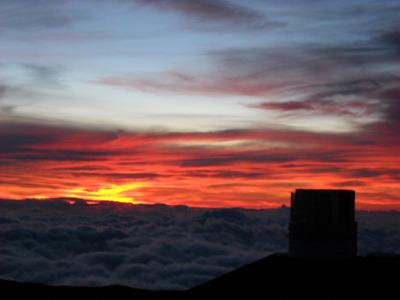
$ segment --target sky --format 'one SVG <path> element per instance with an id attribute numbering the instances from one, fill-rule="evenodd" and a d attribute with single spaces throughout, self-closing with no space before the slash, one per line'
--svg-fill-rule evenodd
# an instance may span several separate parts
<path id="1" fill-rule="evenodd" d="M 192 0 L 48 1 L 1 0 L 0 13 L 0 199 L 82 198 L 97 201 L 105 200 L 145 204 L 186 205 L 192 207 L 213 207 L 274 208 L 290 204 L 290 193 L 299 188 L 356 190 L 356 210 L 400 210 L 400 9 L 400 1 L 338 1 L 277 1 L 259 0 L 237 1 Z"/>

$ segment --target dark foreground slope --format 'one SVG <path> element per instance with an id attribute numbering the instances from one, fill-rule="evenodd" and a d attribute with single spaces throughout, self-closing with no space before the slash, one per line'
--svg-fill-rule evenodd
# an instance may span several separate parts
<path id="1" fill-rule="evenodd" d="M 243 267 L 239 269 L 191 289 L 190 292 L 197 294 L 211 294 L 231 297 L 238 296 L 243 297 L 247 296 L 256 299 L 268 298 L 273 299 L 294 299 L 306 297 L 306 299 L 337 299 L 345 297 L 351 299 L 400 299 L 400 258 L 370 257 L 359 257 L 349 260 L 339 260 L 326 262 L 291 259 L 286 255 L 280 254 L 275 254 Z"/>
<path id="2" fill-rule="evenodd" d="M 41 298 L 72 297 L 91 299 L 109 299 L 123 297 L 131 297 L 131 299 L 163 299 L 167 298 L 182 299 L 235 299 L 240 296 L 240 299 L 285 299 L 290 297 L 312 299 L 337 299 L 345 297 L 351 299 L 400 299 L 400 257 L 358 257 L 354 259 L 324 262 L 290 259 L 286 254 L 275 254 L 245 266 L 201 285 L 185 291 L 150 291 L 118 286 L 101 287 L 97 288 L 81 287 L 48 286 L 37 284 L 16 282 L 0 280 L 0 288 L 3 295 L 11 295 L 14 299 L 36 295 Z"/>

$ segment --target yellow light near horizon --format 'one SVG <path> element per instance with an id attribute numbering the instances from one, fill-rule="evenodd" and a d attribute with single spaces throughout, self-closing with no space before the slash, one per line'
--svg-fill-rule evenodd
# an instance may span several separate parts
<path id="1" fill-rule="evenodd" d="M 150 184 L 141 182 L 139 183 L 133 183 L 121 185 L 109 185 L 109 187 L 101 188 L 97 191 L 88 191 L 83 188 L 77 188 L 70 190 L 63 190 L 66 192 L 65 197 L 76 197 L 89 198 L 93 200 L 103 200 L 121 202 L 126 202 L 138 204 L 143 202 L 133 200 L 133 196 L 137 196 L 141 194 L 137 192 L 133 192 L 135 189 L 148 186 Z M 123 193 L 128 191 L 132 191 L 129 196 L 128 196 Z"/>

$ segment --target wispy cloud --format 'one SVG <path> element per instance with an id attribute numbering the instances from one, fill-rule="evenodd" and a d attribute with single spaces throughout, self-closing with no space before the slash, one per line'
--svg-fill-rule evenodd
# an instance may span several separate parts
<path id="1" fill-rule="evenodd" d="M 400 75 L 390 64 L 398 65 L 398 50 L 396 42 L 396 32 L 388 34 L 395 36 L 388 42 L 385 34 L 379 35 L 360 45 L 342 45 L 338 46 L 316 45 L 306 45 L 283 48 L 240 48 L 206 52 L 209 61 L 218 67 L 216 71 L 205 74 L 174 70 L 167 72 L 155 74 L 133 74 L 129 76 L 109 76 L 90 81 L 95 83 L 133 88 L 148 92 L 166 92 L 223 95 L 245 95 L 259 97 L 277 93 L 283 96 L 299 94 L 307 101 L 328 101 L 329 97 L 358 95 L 365 98 L 368 102 L 368 95 L 396 84 Z"/>
<path id="2" fill-rule="evenodd" d="M 305 111 L 313 114 L 330 115 L 338 115 L 340 116 L 344 115 L 355 116 L 360 115 L 362 116 L 368 113 L 371 109 L 369 105 L 360 101 L 355 101 L 349 102 L 329 100 L 309 100 L 305 101 L 299 101 L 277 102 L 269 102 L 254 104 L 250 104 L 244 105 L 251 108 L 255 108 L 269 110 L 277 110 L 288 113 L 301 111 Z"/>
<path id="3" fill-rule="evenodd" d="M 174 71 L 151 75 L 147 77 L 143 76 L 116 77 L 107 77 L 86 82 L 90 83 L 114 86 L 119 87 L 137 89 L 145 92 L 158 93 L 164 93 L 166 92 L 184 94 L 196 94 L 220 96 L 260 96 L 272 93 L 280 88 L 284 87 L 283 83 L 263 81 L 252 76 L 223 76 L 216 74 L 192 74 L 184 72 Z"/>
<path id="4" fill-rule="evenodd" d="M 64 70 L 64 68 L 60 66 L 54 65 L 48 65 L 33 63 L 23 63 L 22 66 L 27 72 L 31 79 L 30 84 L 36 87 L 55 88 L 59 88 L 63 87 L 60 78 Z"/>
<path id="5" fill-rule="evenodd" d="M 248 7 L 239 5 L 225 1 L 215 0 L 195 1 L 197 0 L 126 0 L 125 2 L 133 3 L 138 5 L 154 7 L 163 11 L 170 11 L 179 13 L 191 20 L 191 24 L 185 25 L 192 29 L 202 30 L 224 30 L 235 31 L 245 29 L 259 29 L 279 27 L 286 25 L 281 21 L 268 20 L 262 13 Z"/>

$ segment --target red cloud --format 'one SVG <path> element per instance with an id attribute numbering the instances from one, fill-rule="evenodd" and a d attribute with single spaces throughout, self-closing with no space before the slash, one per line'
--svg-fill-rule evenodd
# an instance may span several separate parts
<path id="1" fill-rule="evenodd" d="M 290 101 L 288 102 L 272 102 L 256 104 L 248 105 L 247 106 L 251 108 L 255 108 L 269 110 L 281 110 L 285 111 L 300 110 L 309 110 L 313 109 L 313 106 L 309 104 L 302 102 L 294 101 Z"/>
<path id="2" fill-rule="evenodd" d="M 361 115 L 362 114 L 370 110 L 371 105 L 359 101 L 341 102 L 337 102 L 332 100 L 320 99 L 313 100 L 298 101 L 276 102 L 267 102 L 256 104 L 244 105 L 251 108 L 270 110 L 277 110 L 285 112 L 309 111 L 315 114 L 338 115 L 357 115 L 356 110 L 361 111 Z"/>
<path id="3" fill-rule="evenodd" d="M 358 208 L 377 209 L 400 209 L 400 203 L 392 191 L 400 189 L 400 173 L 395 162 L 398 158 L 399 145 L 391 135 L 375 134 L 370 132 L 331 134 L 275 130 L 231 130 L 201 133 L 162 132 L 132 132 L 92 131 L 46 126 L 15 125 L 1 127 L 2 187 L 0 191 L 0 197 L 18 199 L 33 197 L 83 197 L 95 200 L 131 201 L 145 203 L 185 204 L 191 206 L 210 206 L 266 208 L 288 203 L 290 191 L 296 188 L 345 188 L 354 189 L 361 195 L 357 197 Z M 368 202 L 368 194 L 381 192 L 383 201 Z M 225 143 L 223 147 L 218 147 L 218 143 Z"/>

